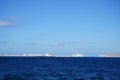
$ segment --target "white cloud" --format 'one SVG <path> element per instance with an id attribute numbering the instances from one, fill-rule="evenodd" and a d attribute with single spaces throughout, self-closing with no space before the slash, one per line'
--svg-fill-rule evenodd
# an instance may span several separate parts
<path id="1" fill-rule="evenodd" d="M 1 27 L 5 26 L 9 26 L 13 25 L 13 23 L 9 21 L 0 20 L 0 26 L 3 26 Z"/>
<path id="2" fill-rule="evenodd" d="M 75 40 L 77 41 L 67 41 L 59 42 L 55 44 L 53 44 L 53 46 L 57 46 L 57 47 L 69 45 L 73 45 L 84 44 L 89 44 L 87 45 L 95 44 L 93 42 L 85 41 Z"/>

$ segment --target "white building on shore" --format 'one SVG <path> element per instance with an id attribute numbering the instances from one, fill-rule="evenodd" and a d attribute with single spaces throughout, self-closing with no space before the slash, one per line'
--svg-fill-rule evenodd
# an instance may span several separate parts
<path id="1" fill-rule="evenodd" d="M 73 54 L 72 57 L 84 57 L 84 55 L 82 54 Z"/>

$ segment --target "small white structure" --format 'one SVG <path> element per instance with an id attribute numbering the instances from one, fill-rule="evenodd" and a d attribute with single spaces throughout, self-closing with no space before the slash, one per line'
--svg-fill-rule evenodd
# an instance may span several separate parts
<path id="1" fill-rule="evenodd" d="M 84 55 L 82 54 L 73 54 L 72 57 L 84 57 Z"/>
<path id="2" fill-rule="evenodd" d="M 52 57 L 54 55 L 46 53 L 45 54 L 41 54 L 41 56 L 46 57 Z"/>
<path id="3" fill-rule="evenodd" d="M 21 56 L 29 56 L 27 57 L 31 56 L 36 57 L 37 56 L 41 56 L 41 54 L 24 54 Z"/>

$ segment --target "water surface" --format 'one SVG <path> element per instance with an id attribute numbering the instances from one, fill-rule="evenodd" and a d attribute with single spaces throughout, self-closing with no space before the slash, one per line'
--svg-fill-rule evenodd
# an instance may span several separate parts
<path id="1" fill-rule="evenodd" d="M 0 80 L 120 80 L 120 58 L 98 58 L 92 57 L 76 58 L 70 57 L 72 58 L 58 57 L 0 57 Z"/>

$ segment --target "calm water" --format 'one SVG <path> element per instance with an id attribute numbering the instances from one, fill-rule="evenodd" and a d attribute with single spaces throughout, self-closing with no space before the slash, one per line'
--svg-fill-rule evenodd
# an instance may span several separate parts
<path id="1" fill-rule="evenodd" d="M 120 58 L 85 58 L 67 58 L 43 57 L 5 57 L 0 57 L 0 80 L 120 80 Z"/>

